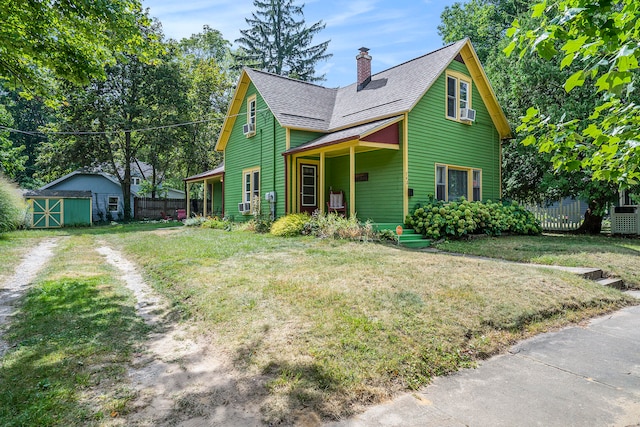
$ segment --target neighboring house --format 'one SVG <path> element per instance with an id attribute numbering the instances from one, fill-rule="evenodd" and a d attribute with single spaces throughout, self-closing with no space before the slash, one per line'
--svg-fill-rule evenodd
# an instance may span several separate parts
<path id="1" fill-rule="evenodd" d="M 92 200 L 92 218 L 93 222 L 100 221 L 116 220 L 124 218 L 124 202 L 122 189 L 120 183 L 116 177 L 97 168 L 82 168 L 66 175 L 41 187 L 40 190 L 85 191 L 91 192 Z M 132 177 L 130 207 L 134 209 L 134 197 L 143 196 L 138 194 L 143 175 L 138 164 L 145 165 L 141 162 L 136 162 L 136 166 L 132 165 L 131 173 Z M 168 198 L 184 199 L 184 192 L 167 188 Z"/>
<path id="2" fill-rule="evenodd" d="M 224 152 L 224 172 L 218 175 L 224 185 L 223 196 L 224 214 L 237 220 L 246 218 L 259 207 L 262 214 L 273 214 L 278 217 L 288 213 L 326 211 L 332 192 L 343 192 L 348 215 L 381 223 L 402 223 L 414 205 L 432 195 L 443 200 L 454 200 L 462 196 L 474 201 L 501 198 L 501 141 L 511 136 L 509 125 L 469 40 L 465 39 L 371 76 L 371 57 L 364 47 L 357 56 L 357 82 L 347 87 L 332 89 L 247 68 L 243 69 L 215 149 Z"/>
<path id="3" fill-rule="evenodd" d="M 122 218 L 124 210 L 123 196 L 120 184 L 116 178 L 111 175 L 104 172 L 98 172 L 85 169 L 79 169 L 64 176 L 41 187 L 40 190 L 75 191 L 87 191 L 91 192 L 92 200 L 92 221 L 101 221 Z"/>
<path id="4" fill-rule="evenodd" d="M 640 207 L 638 201 L 640 199 L 640 195 L 632 193 L 631 191 L 621 190 L 619 193 L 619 201 L 618 206 L 613 207 L 611 211 L 611 232 L 614 234 L 640 234 Z"/>

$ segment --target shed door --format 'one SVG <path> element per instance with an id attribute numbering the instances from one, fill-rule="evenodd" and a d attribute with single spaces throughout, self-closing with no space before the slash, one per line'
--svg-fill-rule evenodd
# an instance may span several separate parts
<path id="1" fill-rule="evenodd" d="M 64 199 L 33 199 L 33 204 L 32 227 L 35 228 L 55 228 L 63 226 L 63 213 Z"/>

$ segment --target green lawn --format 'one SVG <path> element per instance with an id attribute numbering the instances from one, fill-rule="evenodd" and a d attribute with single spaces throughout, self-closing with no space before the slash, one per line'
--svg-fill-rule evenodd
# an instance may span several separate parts
<path id="1" fill-rule="evenodd" d="M 479 238 L 468 241 L 455 241 L 442 243 L 436 246 L 440 250 L 509 260 L 521 262 L 554 265 L 588 267 L 597 267 L 603 269 L 608 274 L 622 278 L 629 287 L 640 288 L 640 239 L 600 236 L 579 236 L 567 234 L 550 234 L 539 236 L 513 236 L 494 238 Z"/>
<path id="2" fill-rule="evenodd" d="M 142 267 L 155 287 L 174 301 L 175 309 L 213 335 L 211 339 L 232 356 L 238 369 L 268 378 L 269 397 L 263 407 L 267 422 L 289 421 L 302 407 L 316 411 L 321 417 L 334 418 L 349 415 L 363 406 L 386 398 L 397 391 L 418 388 L 432 377 L 472 365 L 475 360 L 496 353 L 515 340 L 557 326 L 615 309 L 631 303 L 623 294 L 563 272 L 552 272 L 497 262 L 405 250 L 378 244 L 299 238 L 288 239 L 250 233 L 200 229 L 188 229 L 174 233 L 125 233 L 101 236 L 124 251 Z"/>
<path id="3" fill-rule="evenodd" d="M 313 411 L 325 419 L 346 416 L 398 392 L 424 386 L 432 377 L 473 365 L 476 360 L 499 352 L 518 339 L 619 308 L 634 302 L 623 294 L 564 272 L 547 271 L 495 261 L 413 251 L 387 245 L 306 238 L 282 238 L 245 232 L 187 228 L 161 230 L 167 225 L 135 225 L 11 233 L 0 240 L 8 265 L 16 265 L 25 248 L 48 236 L 64 236 L 54 263 L 39 275 L 36 285 L 24 301 L 23 309 L 5 337 L 16 346 L 4 356 L 0 370 L 0 425 L 92 425 L 113 413 L 126 413 L 131 395 L 124 376 L 134 348 L 144 340 L 146 328 L 134 312 L 132 299 L 94 250 L 97 238 L 119 248 L 137 262 L 152 285 L 171 300 L 182 319 L 200 327 L 242 373 L 264 380 L 268 396 L 262 405 L 265 421 L 291 423 L 299 411 Z M 488 239 L 440 245 L 456 251 L 477 251 L 481 255 L 511 254 L 513 260 L 542 262 L 546 259 L 582 266 L 581 260 L 609 260 L 617 266 L 627 265 L 629 277 L 639 277 L 638 240 L 542 237 Z M 95 397 L 96 389 L 106 394 Z"/>
<path id="4" fill-rule="evenodd" d="M 134 348 L 145 336 L 147 328 L 135 314 L 133 296 L 115 279 L 113 270 L 103 265 L 101 257 L 94 249 L 94 236 L 75 234 L 59 242 L 54 261 L 39 274 L 35 284 L 25 296 L 21 309 L 3 338 L 13 346 L 0 362 L 0 426 L 75 426 L 98 425 L 104 420 L 126 411 L 128 401 L 134 397 L 126 382 L 126 370 Z M 46 235 L 61 234 L 57 232 L 13 233 L 6 237 L 7 241 L 32 242 Z"/>

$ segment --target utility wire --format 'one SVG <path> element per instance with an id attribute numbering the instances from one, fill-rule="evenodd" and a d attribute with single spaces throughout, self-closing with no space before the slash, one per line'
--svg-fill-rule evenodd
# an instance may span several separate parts
<path id="1" fill-rule="evenodd" d="M 212 119 L 206 119 L 195 121 L 159 126 L 138 129 L 122 130 L 98 131 L 46 131 L 46 132 L 37 130 L 33 131 L 28 131 L 11 128 L 0 125 L 0 129 L 11 132 L 24 134 L 32 136 L 57 135 L 102 135 L 118 133 L 137 132 L 144 132 L 163 129 L 173 128 L 196 124 L 204 123 L 221 120 L 225 118 L 214 118 Z M 238 113 L 238 114 L 227 116 L 225 117 L 236 117 L 246 115 L 246 113 Z M 268 111 L 268 109 L 264 109 L 255 111 L 260 112 Z"/>

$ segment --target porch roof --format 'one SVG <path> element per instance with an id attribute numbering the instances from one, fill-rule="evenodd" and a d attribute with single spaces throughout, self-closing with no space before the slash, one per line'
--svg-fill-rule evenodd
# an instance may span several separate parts
<path id="1" fill-rule="evenodd" d="M 224 174 L 224 162 L 214 169 L 200 173 L 200 174 L 195 175 L 182 179 L 186 182 L 194 182 L 201 181 L 205 179 L 213 177 L 220 176 Z"/>
<path id="2" fill-rule="evenodd" d="M 372 122 L 328 134 L 294 148 L 292 148 L 284 152 L 283 155 L 288 155 L 296 153 L 320 149 L 348 141 L 357 141 L 362 139 L 401 120 L 404 116 L 396 116 L 390 118 Z M 383 143 L 378 145 L 388 145 L 390 148 L 397 149 L 399 144 L 389 143 Z M 372 140 L 371 144 L 376 144 Z M 382 146 L 379 148 L 385 148 Z"/>

